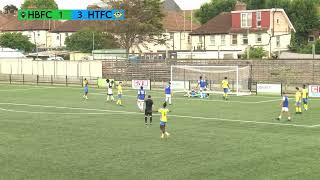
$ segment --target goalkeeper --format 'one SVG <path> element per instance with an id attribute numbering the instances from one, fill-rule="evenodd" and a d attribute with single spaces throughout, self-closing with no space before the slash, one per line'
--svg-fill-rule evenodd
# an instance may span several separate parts
<path id="1" fill-rule="evenodd" d="M 209 94 L 208 93 L 204 93 L 198 92 L 193 89 L 191 91 L 187 91 L 185 95 L 183 96 L 187 97 L 191 98 L 189 97 L 196 98 L 208 98 L 209 96 Z"/>

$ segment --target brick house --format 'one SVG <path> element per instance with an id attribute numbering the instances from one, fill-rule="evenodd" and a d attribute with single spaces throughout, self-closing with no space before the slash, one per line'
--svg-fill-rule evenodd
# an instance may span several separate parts
<path id="1" fill-rule="evenodd" d="M 235 58 L 238 54 L 242 54 L 248 47 L 261 47 L 268 52 L 269 56 L 273 53 L 280 51 L 287 51 L 291 38 L 291 32 L 295 31 L 295 30 L 287 15 L 283 9 L 269 9 L 247 10 L 244 4 L 236 4 L 236 10 L 231 12 L 224 12 L 213 18 L 191 33 L 193 50 L 196 51 L 222 51 L 226 54 L 232 54 Z"/>

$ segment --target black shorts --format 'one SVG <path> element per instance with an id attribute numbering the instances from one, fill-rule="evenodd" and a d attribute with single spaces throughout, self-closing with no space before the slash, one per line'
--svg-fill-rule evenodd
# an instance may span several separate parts
<path id="1" fill-rule="evenodd" d="M 145 116 L 152 116 L 152 111 L 145 110 Z"/>

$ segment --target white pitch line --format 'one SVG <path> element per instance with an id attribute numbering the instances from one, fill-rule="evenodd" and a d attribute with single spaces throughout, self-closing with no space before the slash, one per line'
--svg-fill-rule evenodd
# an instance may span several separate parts
<path id="1" fill-rule="evenodd" d="M 284 126 L 299 127 L 308 128 L 314 128 L 319 126 L 317 125 L 307 125 L 291 124 L 277 123 L 273 122 L 257 121 L 242 120 L 232 119 L 219 118 L 211 117 L 204 117 L 188 116 L 171 114 L 170 117 L 186 118 L 191 119 L 197 119 L 212 120 L 226 122 L 232 122 L 245 123 L 250 124 L 248 123 L 255 124 L 275 125 Z M 0 103 L 0 104 L 5 105 L 27 106 L 32 107 L 42 107 L 49 108 L 66 109 L 81 110 L 92 111 L 109 112 L 113 113 L 112 112 L 128 114 L 134 114 L 143 116 L 143 113 L 126 111 L 119 111 L 100 109 L 81 108 L 75 107 L 61 107 L 57 106 L 41 105 L 28 104 L 8 103 Z"/>
<path id="2" fill-rule="evenodd" d="M 278 99 L 268 100 L 264 101 L 250 102 L 240 101 L 236 101 L 228 100 L 230 101 L 220 100 L 205 99 L 202 101 L 217 102 L 232 103 L 249 104 L 256 104 L 270 102 L 277 101 L 281 101 Z M 199 99 L 190 98 L 184 97 L 186 98 L 173 97 L 173 99 L 177 99 L 189 101 L 200 101 L 201 99 L 197 98 Z M 92 93 L 90 94 L 97 95 L 103 95 L 107 96 L 107 94 L 103 93 Z M 137 96 L 126 95 L 122 96 L 125 97 L 136 98 Z M 158 96 L 154 97 L 154 96 L 151 98 L 158 99 L 165 99 L 165 97 L 156 97 Z"/>
<path id="3" fill-rule="evenodd" d="M 54 115 L 58 114 L 65 115 L 104 115 L 108 114 L 106 115 L 124 114 L 132 114 L 129 112 L 119 112 L 111 113 L 113 112 L 97 113 L 71 113 L 55 112 L 48 112 L 32 111 L 24 111 L 8 109 L 0 108 L 1 111 L 12 112 L 20 113 L 35 114 L 45 114 Z"/>
<path id="4" fill-rule="evenodd" d="M 1 92 L 5 92 L 20 91 L 24 91 L 35 90 L 50 89 L 53 87 L 40 87 L 38 88 L 31 88 L 17 89 L 4 89 L 0 90 Z"/>

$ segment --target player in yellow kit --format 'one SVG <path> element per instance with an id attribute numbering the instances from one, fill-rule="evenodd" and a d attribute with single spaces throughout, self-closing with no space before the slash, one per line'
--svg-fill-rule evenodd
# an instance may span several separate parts
<path id="1" fill-rule="evenodd" d="M 223 97 L 226 101 L 228 97 L 229 87 L 228 79 L 229 78 L 225 77 L 221 84 L 224 92 Z"/>
<path id="2" fill-rule="evenodd" d="M 117 89 L 118 91 L 118 99 L 116 103 L 118 105 L 122 106 L 122 97 L 123 93 L 122 86 L 122 82 L 119 82 Z"/>
<path id="3" fill-rule="evenodd" d="M 88 84 L 89 84 L 87 79 L 85 78 L 83 82 L 84 89 L 84 93 L 83 98 L 87 100 L 88 98 Z"/>
<path id="4" fill-rule="evenodd" d="M 296 87 L 296 91 L 297 90 L 295 95 L 296 105 L 295 103 L 296 107 L 296 114 L 302 114 L 301 105 L 301 93 L 298 87 Z"/>
<path id="5" fill-rule="evenodd" d="M 308 97 L 309 99 L 308 94 L 308 89 L 307 89 L 305 84 L 303 85 L 302 94 L 302 101 L 304 106 L 304 110 L 307 111 L 308 109 Z"/>
<path id="6" fill-rule="evenodd" d="M 169 111 L 170 110 L 165 107 L 167 106 L 166 102 L 162 105 L 164 106 L 157 111 L 160 112 L 161 116 L 160 114 L 160 124 L 161 138 L 162 140 L 165 136 L 168 137 L 169 137 L 170 134 L 167 132 L 166 131 L 166 124 L 168 120 L 167 115 Z"/>

